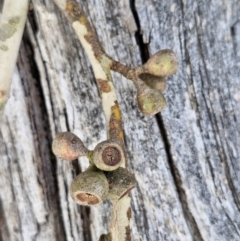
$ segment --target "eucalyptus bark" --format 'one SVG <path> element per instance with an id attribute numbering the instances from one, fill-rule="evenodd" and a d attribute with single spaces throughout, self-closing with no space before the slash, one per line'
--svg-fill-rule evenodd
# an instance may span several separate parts
<path id="1" fill-rule="evenodd" d="M 240 22 L 239 18 L 240 4 L 239 0 L 219 1 L 215 0 L 183 1 L 172 0 L 166 1 L 143 0 L 129 1 L 83 0 L 78 2 L 83 7 L 96 31 L 108 55 L 128 65 L 137 66 L 146 61 L 148 57 L 160 49 L 171 48 L 177 54 L 179 65 L 178 73 L 167 79 L 167 87 L 164 94 L 168 106 L 159 114 L 151 118 L 144 117 L 137 108 L 136 89 L 132 83 L 118 74 L 112 73 L 123 118 L 128 168 L 135 174 L 138 186 L 131 191 L 132 223 L 131 235 L 133 241 L 197 240 L 202 241 L 236 241 L 240 239 L 240 187 L 239 183 L 240 171 L 240 105 Z M 65 18 L 58 10 L 51 1 L 32 0 L 25 30 L 12 82 L 10 97 L 6 105 L 0 130 L 0 240 L 7 241 L 71 241 L 97 241 L 101 234 L 109 231 L 110 210 L 108 201 L 100 206 L 89 208 L 76 205 L 70 196 L 69 189 L 72 179 L 87 167 L 87 160 L 82 157 L 72 163 L 64 163 L 56 159 L 51 151 L 51 142 L 57 132 L 70 131 L 78 135 L 89 149 L 93 149 L 97 143 L 106 139 L 105 123 L 100 100 L 91 66 L 77 37 Z"/>

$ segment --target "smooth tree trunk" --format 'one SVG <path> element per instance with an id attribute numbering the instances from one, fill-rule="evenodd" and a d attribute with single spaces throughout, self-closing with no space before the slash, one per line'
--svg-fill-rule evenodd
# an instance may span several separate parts
<path id="1" fill-rule="evenodd" d="M 131 191 L 132 221 L 132 241 L 240 241 L 240 16 L 240 0 L 168 0 L 163 1 L 123 0 L 78 0 L 93 25 L 107 53 L 115 59 L 132 66 L 138 66 L 145 62 L 149 56 L 161 49 L 169 48 L 174 50 L 179 60 L 179 70 L 174 76 L 167 78 L 167 88 L 164 94 L 167 100 L 167 107 L 159 114 L 150 118 L 145 117 L 139 112 L 136 102 L 136 90 L 133 83 L 118 74 L 112 73 L 123 116 L 124 130 L 129 170 L 134 173 L 137 181 L 137 187 Z M 111 206 L 108 202 L 93 208 L 76 205 L 69 195 L 69 187 L 73 178 L 88 166 L 87 159 L 83 158 L 72 162 L 64 162 L 56 158 L 51 151 L 51 143 L 57 132 L 71 131 L 79 136 L 90 150 L 99 142 L 106 139 L 106 129 L 101 102 L 91 67 L 84 51 L 74 31 L 52 1 L 32 0 L 15 71 L 13 76 L 10 96 L 5 108 L 0 128 L 0 241 L 97 241 L 102 233 L 108 233 Z M 5 71 L 1 68 L 0 75 Z"/>

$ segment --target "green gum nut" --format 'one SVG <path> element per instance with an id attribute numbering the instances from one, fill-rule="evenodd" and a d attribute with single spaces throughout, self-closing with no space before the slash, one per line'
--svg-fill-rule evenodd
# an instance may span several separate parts
<path id="1" fill-rule="evenodd" d="M 162 94 L 165 91 L 166 87 L 166 81 L 164 77 L 155 76 L 151 74 L 143 73 L 145 74 L 140 74 L 139 77 L 141 79 L 147 84 L 150 88 L 155 89 L 161 92 Z"/>
<path id="2" fill-rule="evenodd" d="M 141 79 L 137 79 L 135 82 L 135 84 L 137 88 L 137 101 L 139 110 L 146 116 L 152 116 L 163 110 L 166 106 L 166 101 L 164 97 L 161 92 L 155 89 L 153 89 L 147 86 Z"/>
<path id="3" fill-rule="evenodd" d="M 169 76 L 175 73 L 177 73 L 176 72 L 178 68 L 178 64 L 177 59 L 175 54 L 172 50 L 168 49 L 164 49 L 166 50 L 161 50 L 159 51 L 149 58 L 149 60 L 143 65 L 143 69 L 144 73 L 148 73 L 154 75 L 154 76 L 165 77 Z"/>
<path id="4" fill-rule="evenodd" d="M 109 185 L 109 190 L 108 197 L 112 202 L 116 201 L 120 199 L 131 191 L 136 185 L 136 181 L 134 175 L 125 169 L 126 168 L 119 167 L 118 169 L 112 172 L 108 172 L 104 174 L 106 175 Z"/>
<path id="5" fill-rule="evenodd" d="M 120 145 L 110 140 L 106 140 L 98 144 L 95 148 L 93 152 L 93 163 L 100 169 L 106 171 L 112 171 L 117 169 L 124 161 L 124 154 L 122 149 Z"/>
<path id="6" fill-rule="evenodd" d="M 81 156 L 85 156 L 87 154 L 88 150 L 84 145 L 82 141 L 74 134 L 70 132 L 64 132 L 57 134 L 53 141 L 52 146 L 52 150 L 55 155 L 59 158 L 67 161 L 71 161 L 76 159 Z"/>
<path id="7" fill-rule="evenodd" d="M 109 188 L 108 182 L 103 172 L 98 169 L 95 167 L 90 167 L 84 172 L 78 175 L 73 181 L 70 187 L 70 194 L 72 198 L 77 204 L 82 205 L 96 205 L 100 204 L 104 200 L 105 200 L 108 194 Z"/>

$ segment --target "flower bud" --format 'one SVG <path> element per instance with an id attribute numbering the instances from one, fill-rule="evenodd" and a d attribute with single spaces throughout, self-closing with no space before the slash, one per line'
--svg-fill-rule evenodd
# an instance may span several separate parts
<path id="1" fill-rule="evenodd" d="M 161 92 L 162 94 L 165 91 L 166 87 L 166 82 L 165 78 L 157 76 L 155 76 L 151 74 L 144 73 L 144 74 L 139 75 L 139 78 L 143 80 L 150 88 L 155 89 Z"/>
<path id="2" fill-rule="evenodd" d="M 166 101 L 164 97 L 160 91 L 153 89 L 147 86 L 141 79 L 137 79 L 135 82 L 135 84 L 137 88 L 137 99 L 138 107 L 142 113 L 146 116 L 152 116 L 164 109 L 166 105 Z"/>
<path id="3" fill-rule="evenodd" d="M 177 59 L 175 54 L 172 50 L 168 49 L 164 49 L 166 50 L 161 50 L 159 51 L 149 58 L 149 60 L 143 65 L 143 69 L 144 73 L 148 73 L 154 75 L 154 76 L 165 77 L 169 76 L 177 72 L 178 64 Z"/>
<path id="4" fill-rule="evenodd" d="M 119 167 L 118 169 L 112 172 L 108 172 L 104 174 L 106 175 L 109 185 L 109 189 L 108 198 L 112 201 L 116 201 L 120 199 L 132 190 L 136 185 L 136 181 L 134 175 L 125 169 L 126 168 Z"/>
<path id="5" fill-rule="evenodd" d="M 108 194 L 109 186 L 106 178 L 103 172 L 95 167 L 90 167 L 84 172 L 78 175 L 73 181 L 70 187 L 70 194 L 74 201 L 79 204 L 82 205 L 97 205 L 101 203 L 107 196 Z"/>
<path id="6" fill-rule="evenodd" d="M 55 155 L 59 158 L 67 161 L 71 161 L 76 159 L 81 156 L 85 156 L 87 154 L 88 150 L 84 145 L 82 141 L 74 134 L 70 132 L 63 132 L 58 134 L 57 134 L 52 144 L 52 150 Z"/>
<path id="7" fill-rule="evenodd" d="M 106 171 L 112 171 L 118 168 L 124 161 L 124 154 L 122 149 L 120 145 L 110 140 L 106 140 L 98 144 L 95 148 L 93 152 L 93 163 L 100 169 Z"/>

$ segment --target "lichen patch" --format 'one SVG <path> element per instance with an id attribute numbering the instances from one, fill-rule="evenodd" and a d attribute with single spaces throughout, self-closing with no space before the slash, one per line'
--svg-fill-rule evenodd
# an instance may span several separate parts
<path id="1" fill-rule="evenodd" d="M 125 232 L 126 236 L 125 237 L 125 241 L 131 241 L 131 231 L 129 226 L 126 226 L 125 228 Z"/>
<path id="2" fill-rule="evenodd" d="M 81 16 L 82 11 L 77 2 L 73 1 L 67 1 L 66 5 L 64 6 L 66 6 L 66 10 L 68 13 L 69 17 L 71 17 L 71 19 L 73 22 L 78 20 Z"/>
<path id="3" fill-rule="evenodd" d="M 0 27 L 0 40 L 5 41 L 9 38 L 12 37 L 17 30 L 15 27 L 10 24 L 2 24 Z"/>
<path id="4" fill-rule="evenodd" d="M 130 220 L 132 216 L 131 213 L 131 208 L 129 207 L 127 211 L 127 216 L 129 221 Z"/>
<path id="5" fill-rule="evenodd" d="M 9 20 L 9 24 L 13 26 L 16 26 L 20 21 L 20 17 L 18 16 L 16 16 L 14 17 Z"/>
<path id="6" fill-rule="evenodd" d="M 108 81 L 98 78 L 99 79 L 96 79 L 98 85 L 101 92 L 108 93 L 111 91 L 111 88 L 109 84 L 108 85 Z"/>
<path id="7" fill-rule="evenodd" d="M 123 138 L 123 130 L 122 126 L 121 115 L 119 105 L 117 101 L 115 101 L 115 105 L 111 107 L 111 115 L 109 125 L 109 134 L 111 139 L 116 141 L 121 140 L 122 142 Z"/>
<path id="8" fill-rule="evenodd" d="M 0 99 L 4 98 L 6 95 L 6 91 L 2 90 L 0 90 Z"/>
<path id="9" fill-rule="evenodd" d="M 8 47 L 5 45 L 1 45 L 0 48 L 1 50 L 6 51 L 8 50 Z"/>

